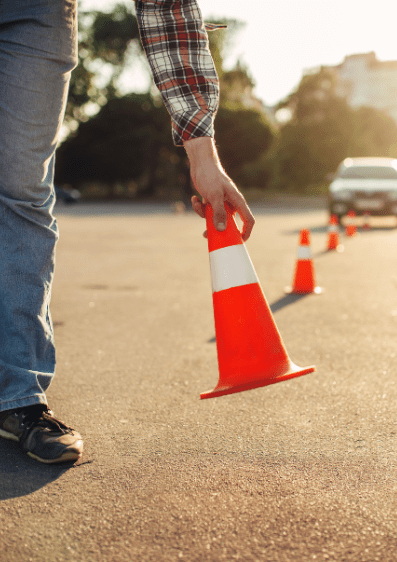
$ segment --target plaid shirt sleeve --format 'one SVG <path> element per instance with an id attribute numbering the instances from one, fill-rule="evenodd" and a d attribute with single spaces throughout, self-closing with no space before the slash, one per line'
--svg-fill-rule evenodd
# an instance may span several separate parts
<path id="1" fill-rule="evenodd" d="M 174 144 L 181 147 L 184 141 L 199 137 L 214 137 L 213 121 L 219 104 L 219 81 L 208 45 L 208 38 L 197 0 L 136 0 L 136 13 L 142 44 L 149 62 L 156 85 L 171 116 Z"/>

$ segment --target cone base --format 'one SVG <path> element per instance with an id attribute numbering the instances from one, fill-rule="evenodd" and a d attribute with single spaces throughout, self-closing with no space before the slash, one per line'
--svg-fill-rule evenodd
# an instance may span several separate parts
<path id="1" fill-rule="evenodd" d="M 344 247 L 343 244 L 339 244 L 335 247 L 329 247 L 328 246 L 327 251 L 336 251 L 340 253 L 342 253 L 344 251 Z"/>
<path id="2" fill-rule="evenodd" d="M 317 286 L 312 290 L 297 290 L 290 286 L 288 286 L 284 288 L 285 293 L 288 294 L 311 294 L 313 293 L 318 295 L 323 293 L 323 288 Z"/>
<path id="3" fill-rule="evenodd" d="M 266 386 L 301 376 L 314 372 L 317 369 L 313 366 L 302 368 L 290 362 L 290 369 L 285 373 L 273 378 L 265 378 L 254 381 L 250 381 L 249 383 L 235 386 L 228 386 L 222 385 L 219 381 L 217 386 L 214 390 L 206 392 L 200 394 L 200 399 L 207 399 L 254 389 Z M 261 375 L 264 377 L 269 377 L 268 373 Z"/>
<path id="4" fill-rule="evenodd" d="M 345 248 L 344 248 L 343 244 L 338 244 L 335 246 L 328 246 L 327 251 L 328 252 L 334 252 L 336 250 L 338 252 L 343 252 Z"/>

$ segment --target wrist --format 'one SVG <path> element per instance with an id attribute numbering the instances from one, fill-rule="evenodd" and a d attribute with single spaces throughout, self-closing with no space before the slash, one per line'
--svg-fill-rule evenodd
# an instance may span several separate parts
<path id="1" fill-rule="evenodd" d="M 220 166 L 220 162 L 214 140 L 212 137 L 199 137 L 188 141 L 184 141 L 184 147 L 188 156 L 191 168 L 194 169 L 200 164 Z"/>

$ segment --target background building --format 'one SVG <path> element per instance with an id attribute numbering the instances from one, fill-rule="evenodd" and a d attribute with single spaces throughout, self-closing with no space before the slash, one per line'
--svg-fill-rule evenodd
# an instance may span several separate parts
<path id="1" fill-rule="evenodd" d="M 327 66 L 322 68 L 333 70 L 337 73 L 339 80 L 338 93 L 346 98 L 349 104 L 355 108 L 362 106 L 367 106 L 386 111 L 397 123 L 397 61 L 379 61 L 376 57 L 375 52 L 348 55 L 341 64 L 334 66 Z M 310 69 L 307 73 L 317 72 L 320 69 Z"/>

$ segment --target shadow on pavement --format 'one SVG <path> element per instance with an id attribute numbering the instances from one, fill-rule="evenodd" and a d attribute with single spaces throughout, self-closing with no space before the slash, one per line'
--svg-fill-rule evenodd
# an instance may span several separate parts
<path id="1" fill-rule="evenodd" d="M 11 441 L 0 440 L 0 501 L 28 495 L 56 480 L 74 465 L 70 464 L 56 465 L 46 465 L 29 458 L 25 453 L 21 451 L 18 444 Z"/>
<path id="2" fill-rule="evenodd" d="M 300 294 L 292 293 L 284 296 L 279 299 L 270 305 L 270 310 L 271 308 L 272 313 L 274 313 L 279 310 L 302 299 L 303 298 L 307 297 L 310 293 Z"/>
<path id="3" fill-rule="evenodd" d="M 312 233 L 324 233 L 327 231 L 328 227 L 327 225 L 319 225 L 314 227 L 310 227 L 308 230 Z M 298 236 L 300 234 L 301 230 L 301 229 L 292 229 L 290 230 L 285 230 L 280 234 L 287 235 L 294 235 Z M 301 228 L 303 229 L 304 227 Z"/>
<path id="4" fill-rule="evenodd" d="M 178 215 L 175 211 L 175 206 L 170 202 L 137 203 L 131 202 L 82 202 L 75 205 L 56 204 L 54 211 L 55 215 L 65 215 L 79 217 L 110 216 L 114 216 L 118 215 L 125 216 L 136 215 L 140 216 L 166 214 L 165 215 L 173 214 Z M 186 207 L 186 212 L 193 211 L 188 207 Z"/>
<path id="5" fill-rule="evenodd" d="M 357 227 L 357 232 L 365 235 L 378 232 L 381 231 L 392 231 L 396 230 L 397 226 L 397 223 L 393 225 L 379 226 L 370 226 L 372 227 L 368 229 L 361 227 Z"/>
<path id="6" fill-rule="evenodd" d="M 64 204 L 58 201 L 55 207 L 55 215 L 84 216 L 129 215 L 177 214 L 175 206 L 176 201 L 153 201 L 149 202 L 139 201 L 80 201 L 75 205 Z M 250 206 L 255 215 L 303 213 L 311 212 L 325 209 L 325 203 L 320 199 L 309 202 L 304 198 L 293 199 L 285 198 L 281 201 L 276 201 L 270 200 L 265 203 L 259 203 L 251 202 Z M 185 213 L 193 212 L 189 200 L 185 204 Z"/>
<path id="7" fill-rule="evenodd" d="M 357 226 L 357 232 L 364 235 L 371 234 L 371 232 L 392 231 L 396 230 L 397 226 L 397 223 L 390 225 L 381 225 L 371 226 L 371 229 L 366 229 L 361 226 Z M 312 233 L 324 233 L 328 232 L 328 225 L 319 225 L 314 227 L 310 227 L 308 230 Z M 294 229 L 281 231 L 283 235 L 294 235 L 298 236 L 302 229 L 298 229 Z M 339 231 L 339 236 L 344 236 L 344 227 L 341 227 Z"/>
<path id="8" fill-rule="evenodd" d="M 345 251 L 345 247 L 344 244 L 340 244 L 340 249 L 338 250 L 329 250 L 326 248 L 323 250 L 318 251 L 313 253 L 312 256 L 313 259 L 317 258 L 322 256 L 335 254 L 342 253 Z"/>

